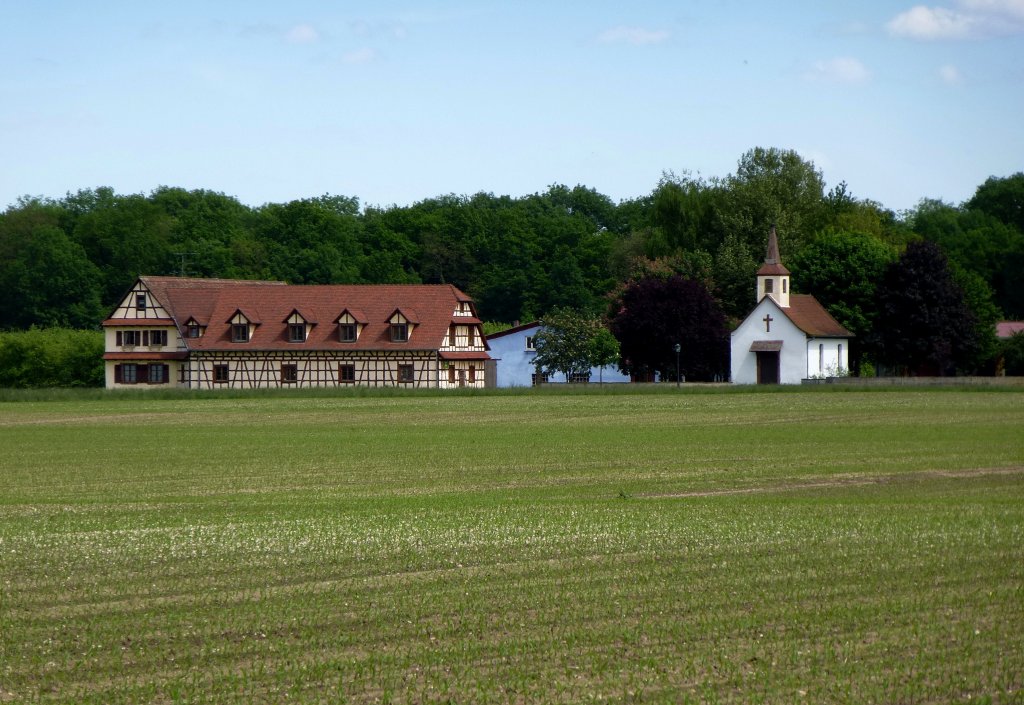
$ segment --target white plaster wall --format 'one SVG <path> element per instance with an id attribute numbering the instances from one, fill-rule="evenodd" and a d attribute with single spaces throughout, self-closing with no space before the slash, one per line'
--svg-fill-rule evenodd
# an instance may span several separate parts
<path id="1" fill-rule="evenodd" d="M 536 372 L 535 363 L 536 351 L 526 349 L 526 338 L 536 336 L 540 326 L 532 326 L 518 332 L 498 337 L 488 337 L 491 357 L 497 359 L 497 387 L 532 386 L 532 375 Z M 617 366 L 613 365 L 602 368 L 595 367 L 591 369 L 590 383 L 629 383 L 630 378 L 619 370 Z M 548 383 L 562 383 L 566 381 L 564 375 L 558 374 L 551 377 Z"/>
<path id="2" fill-rule="evenodd" d="M 751 344 L 756 341 L 781 340 L 783 343 L 780 355 L 780 384 L 799 384 L 804 376 L 808 362 L 806 355 L 807 347 L 805 334 L 791 322 L 780 307 L 771 298 L 764 298 L 732 334 L 731 339 L 731 382 L 738 384 L 757 384 L 757 368 L 756 353 L 750 351 Z M 772 319 L 770 332 L 765 331 L 764 317 L 770 313 Z"/>
<path id="3" fill-rule="evenodd" d="M 849 368 L 849 339 L 825 338 L 810 338 L 807 342 L 807 378 L 833 376 L 841 372 L 848 372 Z"/>

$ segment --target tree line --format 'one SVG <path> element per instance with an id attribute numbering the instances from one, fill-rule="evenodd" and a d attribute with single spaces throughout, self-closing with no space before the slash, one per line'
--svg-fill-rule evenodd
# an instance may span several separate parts
<path id="1" fill-rule="evenodd" d="M 1024 173 L 990 178 L 962 205 L 925 200 L 909 212 L 896 213 L 875 202 L 853 196 L 843 182 L 827 191 L 820 170 L 793 151 L 755 147 L 741 156 L 734 173 L 716 178 L 666 172 L 649 194 L 617 203 L 588 186 L 554 185 L 539 193 L 514 198 L 486 193 L 438 196 L 406 206 L 361 206 L 356 197 L 329 195 L 252 207 L 220 192 L 161 187 L 148 194 L 119 194 L 108 188 L 86 189 L 60 198 L 24 197 L 0 215 L 0 330 L 23 330 L 32 327 L 95 328 L 139 274 L 283 280 L 295 284 L 360 283 L 452 283 L 473 296 L 483 319 L 507 323 L 531 320 L 557 310 L 574 310 L 591 317 L 611 315 L 629 287 L 646 280 L 684 279 L 706 291 L 727 320 L 740 320 L 753 305 L 754 274 L 763 258 L 768 227 L 776 223 L 782 255 L 796 292 L 814 294 L 856 337 L 856 361 L 891 362 L 879 326 L 902 326 L 901 312 L 882 310 L 887 273 L 913 242 L 936 245 L 969 321 L 980 334 L 998 318 L 1024 318 Z M 994 344 L 991 334 L 955 362 L 960 371 L 976 371 L 988 363 Z"/>

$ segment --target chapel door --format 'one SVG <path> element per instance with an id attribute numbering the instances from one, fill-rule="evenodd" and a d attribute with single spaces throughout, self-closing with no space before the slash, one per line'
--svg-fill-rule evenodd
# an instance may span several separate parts
<path id="1" fill-rule="evenodd" d="M 776 351 L 757 351 L 757 384 L 779 384 L 779 379 L 780 353 Z"/>

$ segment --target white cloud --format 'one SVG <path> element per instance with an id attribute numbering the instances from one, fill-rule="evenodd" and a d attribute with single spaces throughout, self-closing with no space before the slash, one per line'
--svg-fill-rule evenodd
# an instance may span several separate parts
<path id="1" fill-rule="evenodd" d="M 605 31 L 598 35 L 598 41 L 602 43 L 620 43 L 636 45 L 646 45 L 662 43 L 669 38 L 670 32 L 663 30 L 650 30 L 633 27 L 619 26 Z"/>
<path id="2" fill-rule="evenodd" d="M 377 58 L 377 54 L 372 48 L 361 48 L 347 53 L 342 56 L 342 63 L 350 65 L 358 65 L 370 63 Z"/>
<path id="3" fill-rule="evenodd" d="M 1024 0 L 956 0 L 956 8 L 918 5 L 896 16 L 886 24 L 886 29 L 894 36 L 923 40 L 951 40 L 974 39 L 1015 34 L 1024 32 Z"/>
<path id="4" fill-rule="evenodd" d="M 321 38 L 319 33 L 313 26 L 306 24 L 301 24 L 293 27 L 286 32 L 286 38 L 289 43 L 298 44 L 305 44 L 316 43 Z"/>
<path id="5" fill-rule="evenodd" d="M 858 60 L 851 57 L 838 57 L 825 61 L 817 61 L 805 76 L 809 80 L 843 84 L 864 84 L 870 79 L 870 71 Z"/>
<path id="6" fill-rule="evenodd" d="M 954 65 L 944 65 L 938 69 L 938 75 L 943 82 L 949 85 L 959 85 L 963 83 L 963 78 L 959 70 Z"/>

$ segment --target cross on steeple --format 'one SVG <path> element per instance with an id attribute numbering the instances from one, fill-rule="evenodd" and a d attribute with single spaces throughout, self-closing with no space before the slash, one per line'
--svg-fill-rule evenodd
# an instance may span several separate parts
<path id="1" fill-rule="evenodd" d="M 770 314 L 768 314 L 762 319 L 765 323 L 766 327 L 766 332 L 770 332 L 770 325 L 773 320 L 775 320 L 776 319 L 772 318 Z"/>

